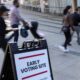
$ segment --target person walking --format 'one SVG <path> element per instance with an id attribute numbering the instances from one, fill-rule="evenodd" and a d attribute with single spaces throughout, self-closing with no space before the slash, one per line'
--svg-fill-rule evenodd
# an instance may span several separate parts
<path id="1" fill-rule="evenodd" d="M 23 24 L 24 25 L 28 24 L 27 23 L 20 15 L 19 9 L 20 5 L 18 0 L 13 0 L 13 7 L 11 8 L 10 15 L 10 21 L 12 28 L 18 28 L 18 27 L 20 23 L 20 20 Z M 20 31 L 15 31 L 14 36 L 14 42 L 18 42 L 19 32 Z"/>
<path id="2" fill-rule="evenodd" d="M 71 40 L 71 29 L 73 31 L 74 30 L 73 27 L 73 22 L 71 17 L 72 7 L 70 6 L 66 6 L 66 7 L 63 12 L 63 16 L 64 14 L 63 19 L 63 25 L 62 30 L 64 34 L 65 38 L 65 41 L 63 45 L 59 47 L 65 52 L 68 52 L 69 51 L 68 46 L 69 44 L 71 47 L 71 42 L 70 44 Z"/>
<path id="3" fill-rule="evenodd" d="M 79 26 L 80 20 L 80 14 L 78 12 L 78 8 L 76 8 L 74 13 L 72 14 L 73 22 L 74 29 L 77 34 L 77 42 L 80 46 L 80 24 Z"/>
<path id="4" fill-rule="evenodd" d="M 7 44 L 7 40 L 5 38 L 6 33 L 8 33 L 10 31 L 16 31 L 17 29 L 6 30 L 6 26 L 7 27 L 4 20 L 7 15 L 8 17 L 8 13 L 9 9 L 8 10 L 5 6 L 1 5 L 3 6 L 0 6 L 0 46 L 3 50 L 5 52 Z"/>

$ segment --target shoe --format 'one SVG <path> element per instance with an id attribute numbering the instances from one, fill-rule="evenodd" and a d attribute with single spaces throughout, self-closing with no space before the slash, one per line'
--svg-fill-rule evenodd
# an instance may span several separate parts
<path id="1" fill-rule="evenodd" d="M 65 49 L 64 52 L 64 53 L 68 53 L 70 50 L 69 49 Z"/>
<path id="2" fill-rule="evenodd" d="M 41 32 L 37 31 L 37 35 L 38 34 L 40 39 L 43 39 L 45 35 Z"/>
<path id="3" fill-rule="evenodd" d="M 64 46 L 59 46 L 59 47 L 62 51 L 66 51 L 65 50 Z"/>
<path id="4" fill-rule="evenodd" d="M 67 47 L 66 50 L 64 46 L 59 46 L 59 47 L 64 53 L 68 53 L 69 51 L 69 49 Z"/>

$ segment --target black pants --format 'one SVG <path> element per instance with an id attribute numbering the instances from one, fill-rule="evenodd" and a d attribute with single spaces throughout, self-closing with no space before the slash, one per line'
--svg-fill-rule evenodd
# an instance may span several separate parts
<path id="1" fill-rule="evenodd" d="M 13 33 L 9 38 L 5 39 L 5 36 L 1 36 L 0 39 L 0 48 L 2 48 L 5 53 L 6 47 L 7 45 L 9 40 L 13 38 L 12 37 L 15 35 Z"/>
<path id="2" fill-rule="evenodd" d="M 14 32 L 14 42 L 18 42 L 19 32 L 18 30 Z M 12 28 L 18 28 L 18 26 L 19 25 L 16 24 L 12 25 Z"/>
<path id="3" fill-rule="evenodd" d="M 3 50 L 5 52 L 7 44 L 7 42 L 5 38 L 6 37 L 0 37 L 0 46 Z"/>
<path id="4" fill-rule="evenodd" d="M 71 40 L 71 36 L 70 29 L 68 31 L 64 32 L 65 37 L 65 41 L 63 46 L 64 46 L 66 49 L 69 43 L 70 45 Z"/>
<path id="5" fill-rule="evenodd" d="M 38 27 L 38 22 L 34 21 L 36 22 L 32 21 L 34 22 L 31 22 L 32 28 L 30 30 L 32 34 L 34 37 L 34 38 L 41 39 L 42 37 L 37 33 Z"/>

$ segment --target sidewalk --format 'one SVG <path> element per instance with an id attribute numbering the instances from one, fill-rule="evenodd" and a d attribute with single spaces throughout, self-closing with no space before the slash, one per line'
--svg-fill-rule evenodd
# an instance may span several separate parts
<path id="1" fill-rule="evenodd" d="M 72 42 L 72 46 L 70 48 L 71 51 L 69 53 L 65 53 L 61 51 L 58 47 L 58 45 L 61 45 L 64 41 L 64 36 L 60 34 L 56 34 L 45 31 L 44 30 L 44 34 L 47 35 L 45 37 L 48 43 L 48 45 L 50 57 L 52 67 L 54 80 L 80 80 L 80 47 L 78 44 L 77 46 L 76 39 L 74 36 Z M 21 45 L 23 41 L 32 40 L 33 40 L 33 38 L 31 34 L 29 32 L 29 37 L 27 39 L 23 38 L 20 36 L 19 39 L 19 47 Z M 3 52 L 2 54 L 0 49 L 0 67 L 1 69 L 1 64 L 3 60 L 4 57 Z M 47 26 L 43 27 L 43 26 L 39 29 L 45 29 L 46 27 Z M 48 28 L 51 29 L 53 28 Z M 13 43 L 13 40 L 12 41 Z"/>
<path id="2" fill-rule="evenodd" d="M 63 42 L 64 38 L 64 36 L 59 34 L 55 34 L 47 32 L 44 31 L 45 36 L 46 34 L 45 38 L 47 39 L 49 50 L 50 58 L 52 67 L 54 80 L 80 80 L 80 46 L 78 46 L 76 42 L 76 38 L 73 39 L 72 44 L 71 50 L 72 49 L 69 53 L 63 53 L 58 47 L 59 44 L 60 46 Z M 27 39 L 23 38 L 20 36 L 19 41 L 19 45 L 21 45 L 23 41 L 32 40 L 33 40 L 33 38 L 31 34 L 29 32 L 30 35 Z M 0 68 L 1 70 L 1 66 L 3 61 L 4 56 L 3 53 L 2 54 L 0 49 Z"/>
<path id="3" fill-rule="evenodd" d="M 44 13 L 39 12 L 26 9 L 25 9 L 21 7 L 21 9 L 25 10 L 27 13 L 32 13 L 30 14 L 34 15 L 44 18 L 48 19 L 53 20 L 55 19 L 60 21 L 61 19 L 62 21 L 62 16 L 60 16 L 56 14 Z"/>

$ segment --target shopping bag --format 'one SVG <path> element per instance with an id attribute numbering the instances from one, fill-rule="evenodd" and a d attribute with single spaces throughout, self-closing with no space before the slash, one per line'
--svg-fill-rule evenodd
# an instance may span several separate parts
<path id="1" fill-rule="evenodd" d="M 28 33 L 26 29 L 25 28 L 21 28 L 20 31 L 20 35 L 24 38 L 26 38 L 28 35 Z"/>

